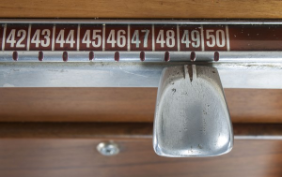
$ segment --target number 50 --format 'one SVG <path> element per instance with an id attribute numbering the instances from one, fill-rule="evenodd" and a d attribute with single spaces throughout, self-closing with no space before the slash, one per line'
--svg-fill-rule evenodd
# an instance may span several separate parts
<path id="1" fill-rule="evenodd" d="M 210 30 L 206 30 L 206 38 L 208 41 L 206 43 L 208 47 L 215 47 L 216 44 L 217 46 L 218 47 L 224 47 L 226 43 L 225 36 L 225 32 L 222 30 L 216 30 L 215 34 L 214 33 L 215 30 L 211 29 Z"/>

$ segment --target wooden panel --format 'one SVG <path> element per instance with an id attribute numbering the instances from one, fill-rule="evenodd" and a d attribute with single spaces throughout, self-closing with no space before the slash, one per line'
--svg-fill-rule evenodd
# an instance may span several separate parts
<path id="1" fill-rule="evenodd" d="M 0 88 L 0 121 L 4 121 L 8 122 L 15 121 L 59 122 L 63 121 L 72 122 L 100 122 L 153 122 L 157 90 L 156 88 Z M 282 122 L 282 90 L 266 90 L 244 89 L 226 89 L 225 91 L 230 110 L 231 117 L 233 122 Z"/>
<path id="2" fill-rule="evenodd" d="M 147 122 L 152 121 L 153 118 L 157 89 L 135 88 L 7 88 L 0 88 L 0 121 L 66 121 L 70 122 L 75 121 L 121 121 L 125 122 L 136 121 Z"/>
<path id="3" fill-rule="evenodd" d="M 138 176 L 154 177 L 158 176 L 185 177 L 189 176 L 206 177 L 236 177 L 240 176 L 255 177 L 280 177 L 282 173 L 282 141 L 267 140 L 263 141 L 253 140 L 236 140 L 234 148 L 229 154 L 223 156 L 211 158 L 165 158 L 157 156 L 153 151 L 151 139 L 145 139 L 131 140 L 119 139 L 115 140 L 121 149 L 121 153 L 115 156 L 107 157 L 100 155 L 96 150 L 97 144 L 103 140 L 96 139 L 47 139 L 43 140 L 37 139 L 2 139 L 0 142 L 0 175 L 6 177 L 60 177 L 64 176 L 71 177 L 91 177 L 95 176 L 100 177 L 109 177 L 118 176 L 127 177 Z"/>
<path id="4" fill-rule="evenodd" d="M 0 17 L 5 17 L 24 18 L 29 17 L 36 18 L 41 17 L 45 18 L 49 17 L 54 18 L 120 18 L 281 18 L 282 14 L 281 10 L 282 6 L 282 2 L 275 0 L 239 0 L 235 1 L 231 0 L 226 0 L 222 1 L 216 0 L 203 0 L 199 1 L 191 0 L 146 0 L 142 1 L 138 0 L 113 0 L 109 1 L 99 0 L 32 0 L 1 0 L 0 9 Z"/>
<path id="5" fill-rule="evenodd" d="M 275 90 L 243 89 L 226 89 L 225 91 L 226 97 L 230 111 L 233 122 L 282 122 L 282 90 Z"/>

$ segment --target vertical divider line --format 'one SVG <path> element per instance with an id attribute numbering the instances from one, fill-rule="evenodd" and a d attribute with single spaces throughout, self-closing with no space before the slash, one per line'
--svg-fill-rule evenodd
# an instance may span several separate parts
<path id="1" fill-rule="evenodd" d="M 6 50 L 5 49 L 5 44 L 6 34 L 7 24 L 4 25 L 3 33 L 2 46 L 2 51 Z"/>
<path id="2" fill-rule="evenodd" d="M 225 26 L 226 32 L 226 39 L 227 47 L 227 51 L 230 51 L 230 44 L 229 33 L 229 29 L 228 25 Z"/>
<path id="3" fill-rule="evenodd" d="M 127 35 L 128 33 L 127 38 L 127 50 L 130 51 L 130 46 L 131 48 L 130 43 L 130 26 L 128 23 L 128 31 Z"/>
<path id="4" fill-rule="evenodd" d="M 152 26 L 152 51 L 155 51 L 155 29 L 154 31 L 155 27 L 153 23 Z"/>
<path id="5" fill-rule="evenodd" d="M 31 24 L 29 24 L 28 29 L 27 42 L 27 51 L 31 50 L 30 49 L 30 45 L 31 31 Z"/>
<path id="6" fill-rule="evenodd" d="M 55 38 L 56 28 L 55 24 L 53 24 L 53 28 L 52 41 L 52 51 L 56 50 L 55 49 Z"/>
<path id="7" fill-rule="evenodd" d="M 104 23 L 103 25 L 103 30 L 102 34 L 103 32 L 102 37 L 103 35 L 102 40 L 102 51 L 105 51 L 105 43 L 106 41 L 105 36 L 106 28 L 105 30 L 106 27 Z"/>
<path id="8" fill-rule="evenodd" d="M 78 24 L 77 33 L 77 51 L 81 50 L 80 49 L 80 24 Z"/>
<path id="9" fill-rule="evenodd" d="M 177 26 L 177 50 L 180 51 L 180 31 L 178 23 Z"/>
<path id="10" fill-rule="evenodd" d="M 205 47 L 204 38 L 204 32 L 203 25 L 201 25 L 201 39 L 202 47 L 202 51 L 205 51 Z"/>

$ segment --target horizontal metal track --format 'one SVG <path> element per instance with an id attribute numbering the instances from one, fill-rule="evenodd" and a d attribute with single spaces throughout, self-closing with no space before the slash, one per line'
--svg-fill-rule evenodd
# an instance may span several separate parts
<path id="1" fill-rule="evenodd" d="M 255 21 L 235 21 L 163 20 L 90 20 L 80 19 L 76 20 L 66 19 L 0 19 L 0 31 L 2 38 L 0 57 L 0 87 L 157 87 L 163 69 L 170 66 L 190 64 L 203 64 L 212 66 L 217 68 L 224 88 L 260 88 L 275 89 L 282 88 L 281 76 L 282 72 L 282 62 L 281 41 L 282 21 Z M 141 33 L 145 28 L 148 32 L 148 41 L 143 40 L 142 49 L 134 41 L 137 34 Z M 110 45 L 114 35 L 118 30 L 117 26 L 123 26 L 121 33 L 119 42 L 123 44 L 118 47 Z M 91 39 L 96 35 L 99 47 L 90 46 L 86 39 Z M 90 31 L 95 28 L 98 33 L 90 37 Z M 161 40 L 165 33 L 168 40 Z M 194 46 L 189 44 L 194 37 Z"/>
<path id="2" fill-rule="evenodd" d="M 233 52 L 219 51 L 219 59 L 216 63 L 228 62 L 233 63 L 282 63 L 282 52 L 268 51 L 261 51 L 253 52 L 255 51 L 241 52 Z M 115 51 L 99 52 L 94 52 L 94 56 L 93 60 L 89 61 L 89 51 L 82 51 L 78 52 L 74 51 L 68 51 L 68 58 L 67 62 L 116 62 L 114 56 L 116 52 Z M 38 51 L 18 51 L 18 62 L 39 62 L 38 57 Z M 189 62 L 192 60 L 190 58 L 191 52 L 169 52 L 169 62 Z M 41 62 L 63 62 L 62 56 L 64 52 L 62 51 L 43 51 L 44 58 Z M 140 52 L 124 52 L 120 51 L 119 54 L 119 62 L 141 62 L 140 57 Z M 161 52 L 144 52 L 145 56 L 145 60 L 142 62 L 164 62 L 165 54 L 167 52 Z M 214 62 L 214 52 L 200 52 L 194 52 L 196 56 L 195 58 L 195 62 Z M 2 51 L 0 54 L 0 62 L 15 62 L 12 57 L 14 51 Z"/>
<path id="3" fill-rule="evenodd" d="M 144 62 L 55 62 L 0 62 L 0 86 L 3 87 L 157 87 L 158 85 L 162 70 L 166 67 L 180 65 L 194 62 L 152 62 L 148 63 Z M 227 63 L 218 63 L 197 62 L 197 64 L 208 65 L 217 68 L 224 88 L 257 88 L 278 89 L 282 89 L 282 82 L 281 78 L 282 74 L 282 63 Z"/>

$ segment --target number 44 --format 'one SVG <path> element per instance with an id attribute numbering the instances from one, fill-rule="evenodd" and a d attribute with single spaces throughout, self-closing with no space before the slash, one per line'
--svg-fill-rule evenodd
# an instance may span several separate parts
<path id="1" fill-rule="evenodd" d="M 73 48 L 75 43 L 74 36 L 74 30 L 70 30 L 66 39 L 65 41 L 64 37 L 65 31 L 63 28 L 62 31 L 61 29 L 56 39 L 56 43 L 59 43 L 60 44 L 60 48 L 63 48 L 65 43 L 68 44 L 70 44 L 70 48 Z"/>

